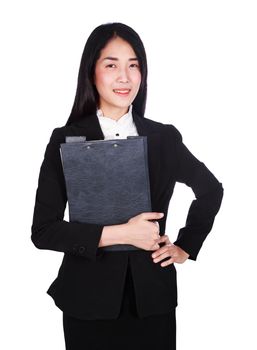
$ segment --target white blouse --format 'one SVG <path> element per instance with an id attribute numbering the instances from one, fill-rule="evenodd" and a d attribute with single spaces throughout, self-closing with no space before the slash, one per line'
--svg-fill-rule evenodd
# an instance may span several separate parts
<path id="1" fill-rule="evenodd" d="M 131 104 L 129 108 L 129 111 L 117 120 L 117 121 L 107 116 L 103 116 L 101 109 L 97 109 L 97 115 L 102 131 L 104 135 L 105 139 L 126 139 L 128 135 L 129 136 L 138 136 L 138 132 L 137 131 L 136 126 L 133 120 L 132 111 L 133 105 Z"/>

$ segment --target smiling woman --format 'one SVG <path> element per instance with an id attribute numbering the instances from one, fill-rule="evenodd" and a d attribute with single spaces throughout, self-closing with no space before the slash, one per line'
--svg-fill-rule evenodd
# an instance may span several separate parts
<path id="1" fill-rule="evenodd" d="M 181 134 L 173 125 L 151 120 L 144 117 L 147 93 L 147 63 L 145 50 L 139 35 L 130 27 L 121 23 L 108 23 L 95 28 L 88 38 L 82 56 L 79 71 L 77 88 L 74 103 L 66 125 L 54 129 L 46 149 L 40 171 L 33 219 L 31 239 L 37 248 L 54 250 L 65 253 L 58 275 L 49 288 L 47 292 L 63 312 L 63 325 L 66 349 L 71 350 L 117 349 L 136 350 L 176 349 L 176 322 L 177 290 L 176 269 L 173 263 L 182 263 L 189 259 L 195 260 L 207 235 L 210 231 L 220 206 L 223 194 L 223 187 L 204 163 L 196 158 L 183 143 Z M 64 213 L 67 202 L 67 194 L 60 153 L 60 144 L 65 142 L 67 136 L 72 137 L 80 135 L 80 139 L 96 140 L 126 138 L 130 136 L 145 136 L 147 141 L 150 193 L 152 212 L 141 212 L 122 224 L 104 225 L 97 223 L 64 221 Z M 181 182 L 192 188 L 196 197 L 189 209 L 185 227 L 181 228 L 175 242 L 171 243 L 165 231 L 168 208 L 176 182 Z M 102 251 L 103 246 L 120 245 L 132 245 L 141 249 L 133 250 Z M 88 183 L 97 198 L 101 189 Z M 102 173 L 103 177 L 108 178 L 108 173 Z M 87 167 L 93 167 L 90 161 Z M 130 181 L 133 185 L 133 173 Z"/>
<path id="2" fill-rule="evenodd" d="M 94 77 L 94 83 L 99 94 L 99 108 L 102 110 L 103 114 L 117 120 L 123 115 L 128 112 L 128 107 L 134 100 L 139 90 L 141 82 L 141 75 L 139 67 L 138 60 L 134 51 L 130 44 L 126 41 L 119 37 L 110 40 L 106 46 L 101 51 L 100 57 L 96 63 Z"/>

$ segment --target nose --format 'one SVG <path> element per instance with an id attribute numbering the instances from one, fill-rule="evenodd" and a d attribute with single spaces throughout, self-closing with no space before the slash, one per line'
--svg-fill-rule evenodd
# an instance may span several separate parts
<path id="1" fill-rule="evenodd" d="M 127 69 L 121 69 L 119 70 L 118 79 L 117 78 L 118 82 L 124 83 L 128 83 L 129 81 L 128 74 L 126 70 Z"/>

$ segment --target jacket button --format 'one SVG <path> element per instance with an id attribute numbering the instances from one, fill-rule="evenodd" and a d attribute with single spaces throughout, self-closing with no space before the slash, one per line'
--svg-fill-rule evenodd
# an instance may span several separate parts
<path id="1" fill-rule="evenodd" d="M 84 246 L 80 246 L 79 249 L 79 253 L 82 254 L 85 252 L 85 247 Z"/>

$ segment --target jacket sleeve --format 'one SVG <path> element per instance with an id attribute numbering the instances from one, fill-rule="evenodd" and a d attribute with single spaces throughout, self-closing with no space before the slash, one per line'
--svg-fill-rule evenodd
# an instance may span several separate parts
<path id="1" fill-rule="evenodd" d="M 46 148 L 43 161 L 40 169 L 34 209 L 33 220 L 31 228 L 31 239 L 35 246 L 40 249 L 47 249 L 82 256 L 91 260 L 95 260 L 98 247 L 104 225 L 86 223 L 68 222 L 63 220 L 67 199 L 65 180 L 62 167 L 60 152 L 60 143 L 65 142 L 65 138 L 63 134 L 62 128 L 55 128 L 52 133 L 50 140 Z"/>
<path id="2" fill-rule="evenodd" d="M 195 197 L 190 206 L 187 217 L 185 227 L 180 229 L 176 240 L 174 244 L 180 247 L 190 255 L 188 259 L 196 260 L 197 256 L 206 237 L 211 230 L 214 222 L 215 217 L 219 210 L 221 205 L 224 190 L 222 185 L 208 168 L 192 154 L 184 144 L 180 133 L 174 126 L 172 131 L 175 131 L 175 146 L 177 158 L 177 164 L 176 181 L 183 183 L 190 187 L 194 193 Z"/>

